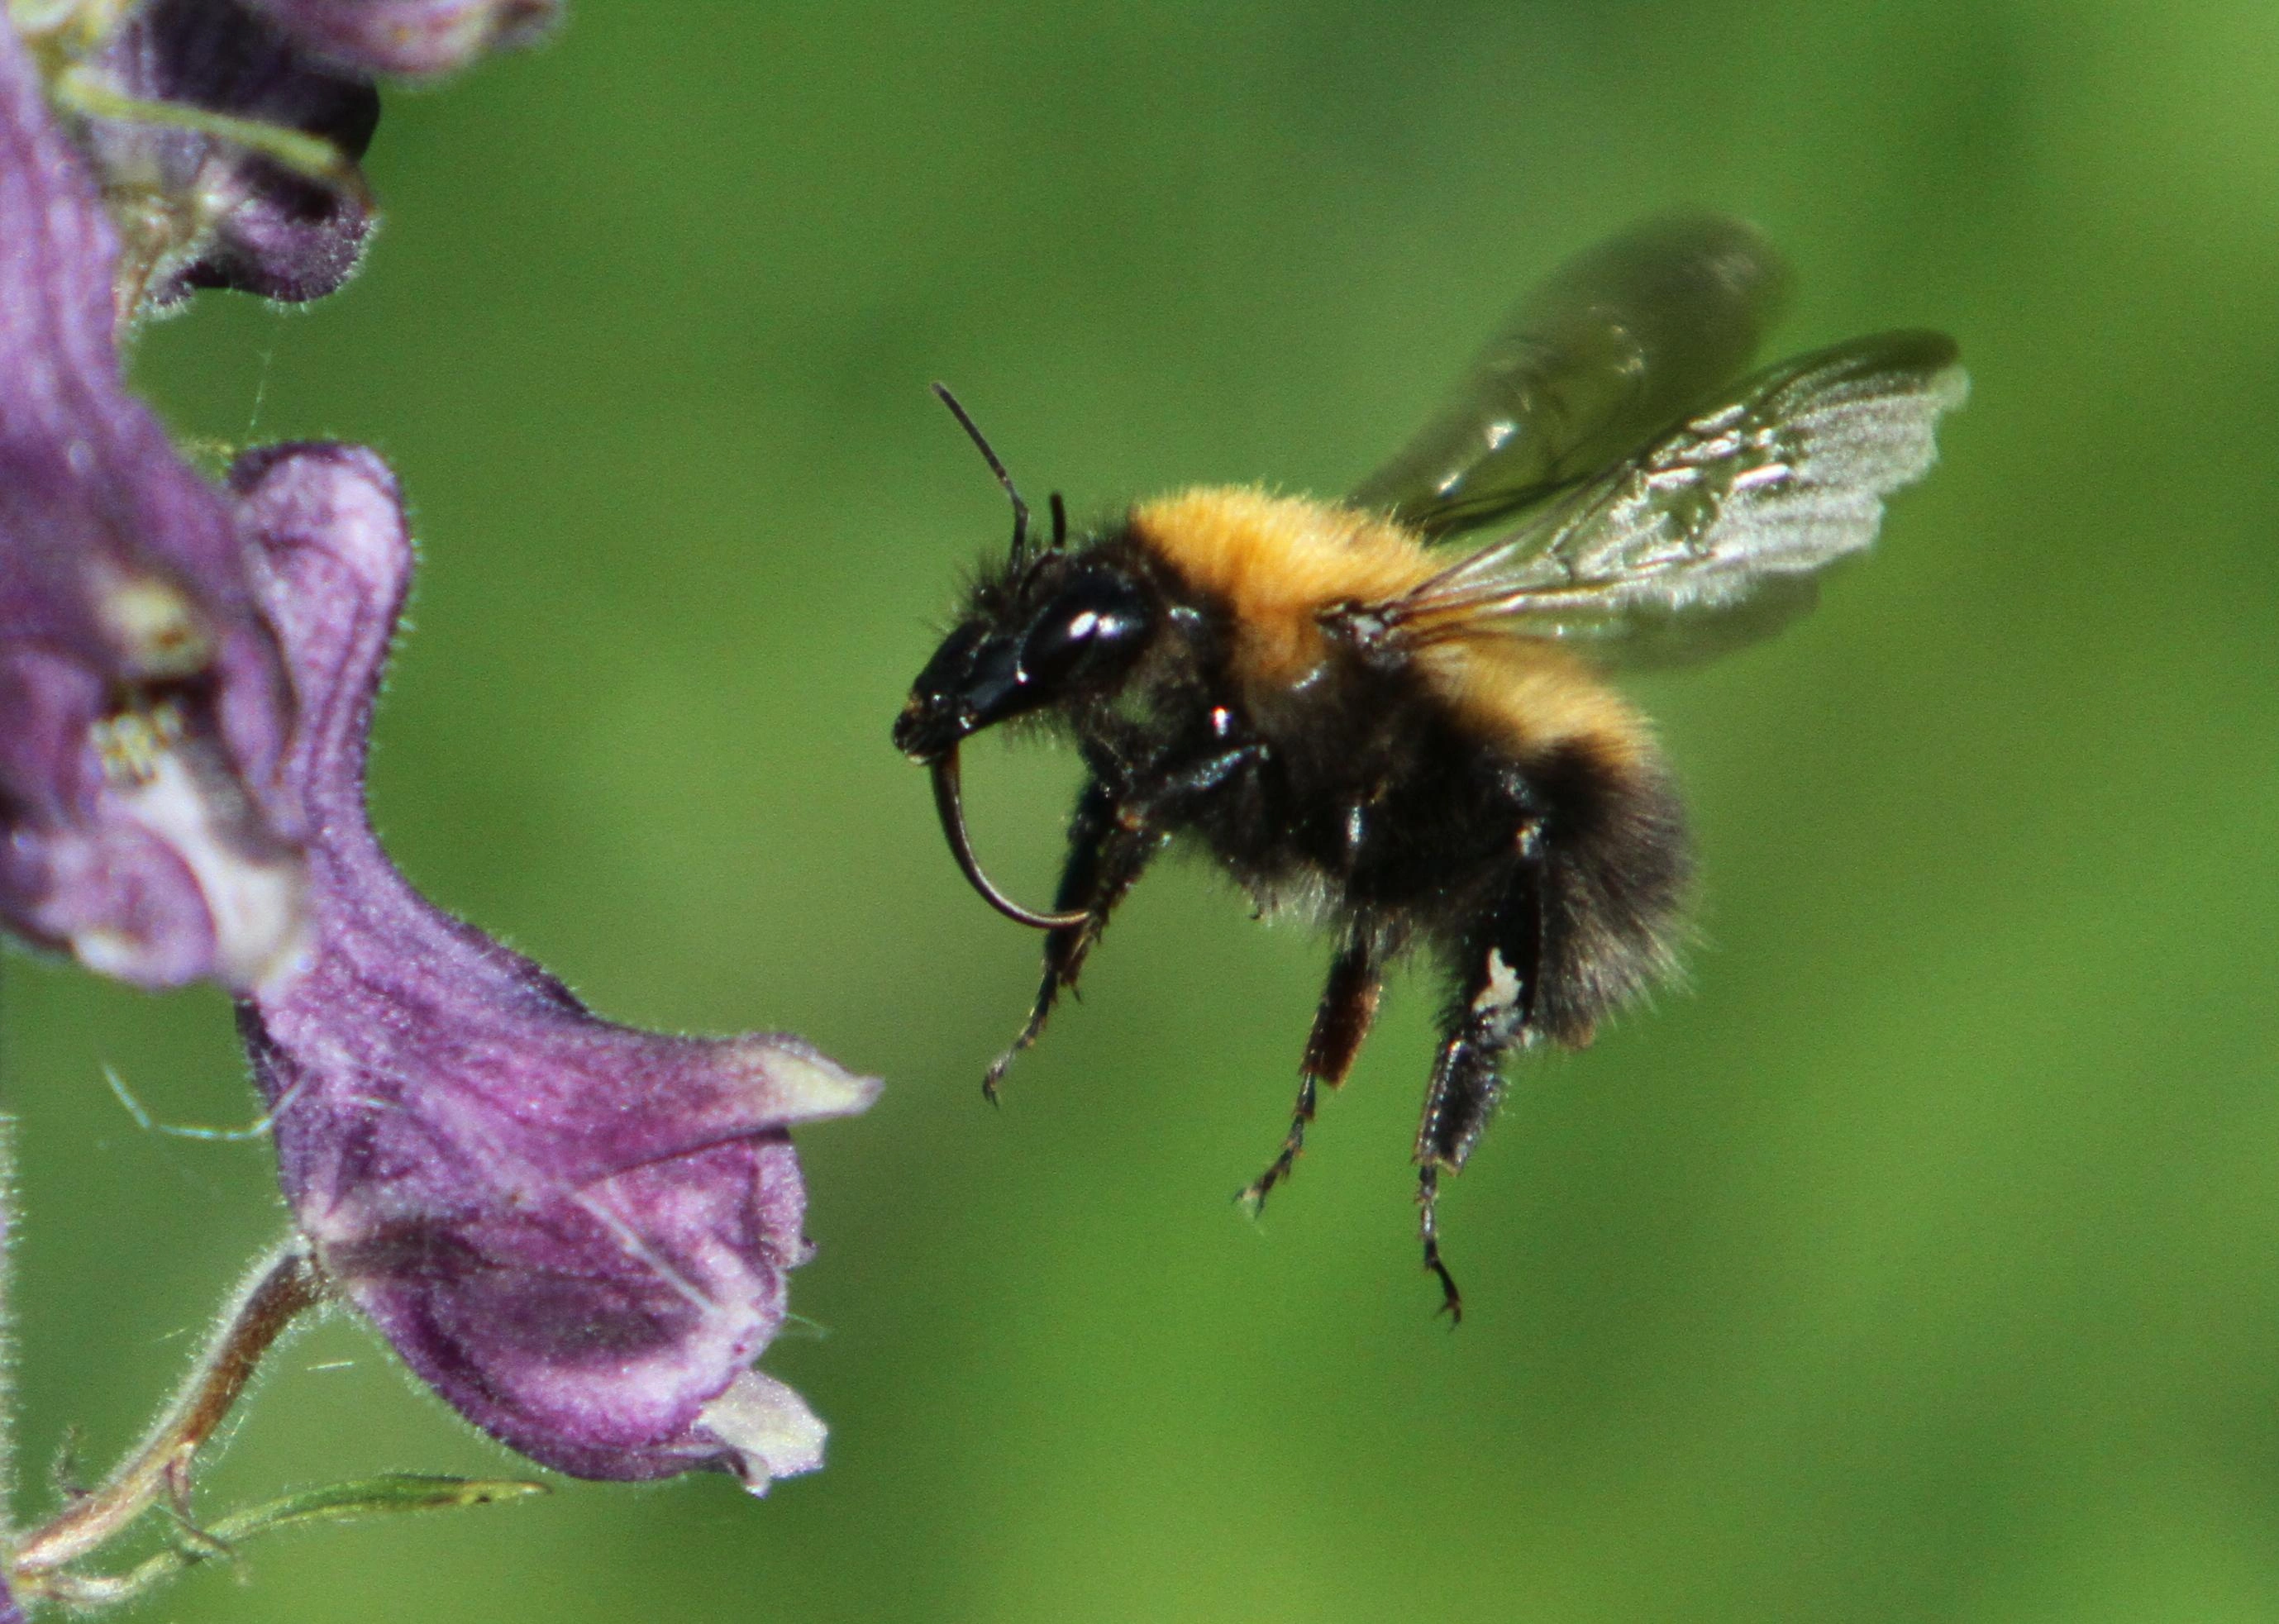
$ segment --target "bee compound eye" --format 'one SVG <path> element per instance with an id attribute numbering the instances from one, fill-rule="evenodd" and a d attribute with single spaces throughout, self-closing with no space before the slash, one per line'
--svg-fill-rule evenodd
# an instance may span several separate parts
<path id="1" fill-rule="evenodd" d="M 1111 676 L 1132 658 L 1153 625 L 1153 615 L 1138 588 L 1120 576 L 1102 573 L 1079 578 L 1056 597 L 1033 625 L 1022 645 L 1021 669 L 1024 681 L 1056 688 L 1076 680 Z"/>

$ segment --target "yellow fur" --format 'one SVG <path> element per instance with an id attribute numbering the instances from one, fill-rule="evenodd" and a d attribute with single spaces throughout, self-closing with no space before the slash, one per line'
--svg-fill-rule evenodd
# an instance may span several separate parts
<path id="1" fill-rule="evenodd" d="M 1228 604 L 1237 626 L 1236 675 L 1256 698 L 1269 701 L 1301 686 L 1331 655 L 1317 617 L 1331 604 L 1387 599 L 1423 583 L 1451 562 L 1397 525 L 1377 517 L 1307 499 L 1274 496 L 1256 487 L 1196 487 L 1140 505 L 1132 513 L 1132 526 L 1141 543 L 1194 586 Z M 1609 766 L 1638 765 L 1652 750 L 1642 721 L 1571 653 L 1551 643 L 1486 625 L 1477 634 L 1435 642 L 1419 658 L 1427 680 L 1481 731 L 1521 759 L 1573 740 L 1593 744 Z"/>
<path id="2" fill-rule="evenodd" d="M 1240 638 L 1235 655 L 1239 674 L 1249 682 L 1299 684 L 1329 655 L 1316 620 L 1318 610 L 1340 601 L 1369 601 L 1395 595 L 1428 579 L 1441 565 L 1400 525 L 1307 499 L 1276 497 L 1255 487 L 1194 488 L 1144 504 L 1132 516 L 1140 540 L 1188 581 L 1230 605 Z"/>
<path id="3" fill-rule="evenodd" d="M 1602 765 L 1617 771 L 1641 767 L 1654 755 L 1648 726 L 1638 714 L 1610 690 L 1572 653 L 1552 643 L 1486 629 L 1477 635 L 1433 645 L 1419 659 L 1434 685 L 1467 716 L 1522 760 L 1561 746 L 1579 742 L 1593 747 Z"/>

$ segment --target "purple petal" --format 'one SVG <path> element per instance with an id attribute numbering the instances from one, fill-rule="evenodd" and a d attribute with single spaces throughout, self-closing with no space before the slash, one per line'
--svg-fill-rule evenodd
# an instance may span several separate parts
<path id="1" fill-rule="evenodd" d="M 748 1369 L 782 1323 L 786 1271 L 805 1260 L 804 1195 L 788 1126 L 863 1110 L 877 1091 L 794 1038 L 700 1039 L 649 1034 L 599 1019 L 544 969 L 426 903 L 388 862 L 364 813 L 362 770 L 372 704 L 412 561 L 393 479 L 369 451 L 304 446 L 257 453 L 232 475 L 268 562 L 264 594 L 294 677 L 302 720 L 288 772 L 325 834 L 310 854 L 317 946 L 303 969 L 241 1007 L 257 1082 L 274 1111 L 284 1191 L 326 1270 L 426 1382 L 476 1424 L 537 1460 L 583 1476 L 646 1479 L 710 1465 L 736 1471 L 751 1484 L 818 1464 L 821 1427 L 794 1398 Z"/>
<path id="2" fill-rule="evenodd" d="M 284 301 L 306 301 L 334 292 L 355 272 L 374 222 L 360 183 L 325 185 L 230 141 L 150 119 L 88 119 L 83 139 L 99 168 L 151 306 L 163 309 L 201 287 L 227 287 Z M 123 96 L 220 113 L 319 138 L 350 165 L 366 151 L 379 117 L 379 95 L 366 78 L 311 63 L 285 34 L 231 0 L 152 0 L 118 31 L 89 68 Z"/>
<path id="3" fill-rule="evenodd" d="M 225 498 L 177 457 L 155 417 L 122 388 L 113 337 L 115 238 L 81 162 L 50 121 L 43 93 L 12 30 L 0 27 L 0 919 L 40 944 L 70 949 L 94 968 L 153 987 L 213 975 L 242 988 L 290 964 L 303 925 L 297 805 L 278 778 L 287 725 L 285 695 L 273 646 L 251 602 L 233 514 Z"/>
<path id="4" fill-rule="evenodd" d="M 526 45 L 546 33 L 560 17 L 562 0 L 249 0 L 311 51 L 352 69 L 374 73 L 421 76 L 443 73 L 463 67 L 487 51 Z"/>

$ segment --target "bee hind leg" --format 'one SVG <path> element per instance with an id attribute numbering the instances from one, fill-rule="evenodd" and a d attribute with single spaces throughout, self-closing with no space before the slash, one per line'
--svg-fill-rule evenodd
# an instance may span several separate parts
<path id="1" fill-rule="evenodd" d="M 1086 911 L 1084 921 L 1047 932 L 1041 981 L 1029 1015 L 1011 1045 L 990 1066 L 982 1084 L 986 1098 L 995 1104 L 1001 1082 L 1018 1056 L 1040 1038 L 1063 989 L 1073 992 L 1086 958 L 1104 931 L 1110 915 L 1165 842 L 1165 837 L 1153 823 L 1122 805 L 1102 781 L 1093 777 L 1082 789 L 1070 827 L 1070 848 L 1055 895 L 1055 912 Z"/>
<path id="2" fill-rule="evenodd" d="M 1319 1086 L 1341 1087 L 1373 1023 L 1382 991 L 1382 953 L 1376 931 L 1358 926 L 1350 932 L 1333 961 L 1301 1064 L 1301 1077 L 1290 1127 L 1273 1162 L 1237 1197 L 1255 1217 L 1272 1188 L 1291 1173 L 1316 1108 Z"/>
<path id="3" fill-rule="evenodd" d="M 1440 1283 L 1445 1310 L 1454 1322 L 1462 1318 L 1462 1294 L 1441 1257 L 1437 1208 L 1441 1174 L 1458 1174 L 1492 1118 L 1503 1090 L 1503 1057 L 1535 1037 L 1534 1015 L 1542 950 L 1541 862 L 1531 826 L 1519 835 L 1517 861 L 1499 901 L 1481 916 L 1467 934 L 1462 956 L 1462 979 L 1444 1018 L 1442 1036 L 1412 1155 L 1419 1172 L 1417 1199 L 1423 1266 Z"/>

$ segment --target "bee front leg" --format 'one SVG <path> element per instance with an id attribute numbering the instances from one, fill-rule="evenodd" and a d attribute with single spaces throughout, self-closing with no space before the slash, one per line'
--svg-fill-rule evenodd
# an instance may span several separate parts
<path id="1" fill-rule="evenodd" d="M 1440 1175 L 1459 1173 L 1490 1121 L 1502 1092 L 1501 1062 L 1506 1054 L 1531 1039 L 1542 953 L 1542 866 L 1537 832 L 1530 824 L 1516 838 L 1518 859 L 1498 901 L 1477 919 L 1464 940 L 1460 987 L 1445 1016 L 1441 1040 L 1412 1157 L 1419 1170 L 1418 1204 L 1424 1267 L 1439 1279 L 1452 1321 L 1462 1320 L 1462 1295 L 1440 1255 L 1437 1210 Z"/>
<path id="2" fill-rule="evenodd" d="M 1382 988 L 1382 950 L 1378 931 L 1358 923 L 1349 932 L 1332 964 L 1302 1061 L 1301 1083 L 1289 1129 L 1277 1158 L 1237 1199 L 1255 1217 L 1272 1188 L 1291 1173 L 1316 1108 L 1319 1085 L 1339 1088 L 1343 1084 L 1374 1021 Z"/>
<path id="3" fill-rule="evenodd" d="M 1055 895 L 1055 912 L 1086 911 L 1084 921 L 1047 933 L 1042 980 L 1030 1015 L 1013 1043 L 990 1067 L 982 1084 L 985 1095 L 995 1104 L 1000 1083 L 1017 1057 L 1040 1038 L 1063 990 L 1073 991 L 1086 956 L 1105 929 L 1109 915 L 1168 839 L 1155 822 L 1123 803 L 1097 776 L 1081 790 L 1070 831 L 1070 849 Z"/>

